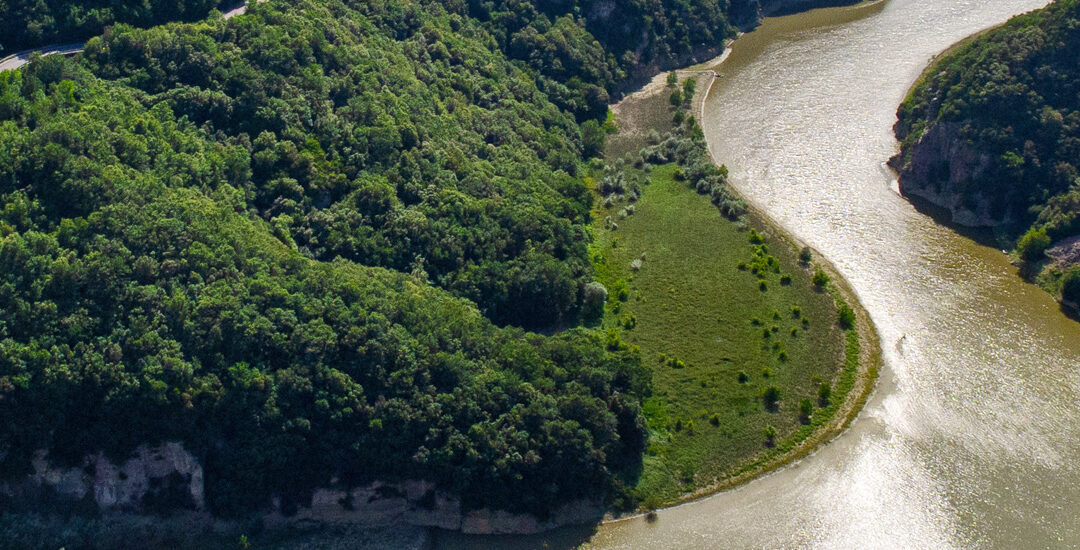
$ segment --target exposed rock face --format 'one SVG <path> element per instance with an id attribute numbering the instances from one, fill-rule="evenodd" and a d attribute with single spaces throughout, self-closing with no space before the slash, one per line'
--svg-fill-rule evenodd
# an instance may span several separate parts
<path id="1" fill-rule="evenodd" d="M 953 122 L 933 124 L 910 149 L 905 160 L 898 156 L 889 161 L 891 165 L 900 172 L 899 184 L 902 195 L 919 197 L 950 211 L 953 223 L 971 227 L 991 227 L 1006 223 L 1008 219 L 993 216 L 991 198 L 979 193 L 961 193 L 962 188 L 971 181 L 980 177 L 990 166 L 991 160 L 987 154 L 976 152 L 960 134 L 960 124 Z"/>
<path id="2" fill-rule="evenodd" d="M 437 489 L 431 482 L 410 481 L 397 484 L 377 483 L 348 491 L 337 489 L 319 489 L 314 492 L 310 507 L 299 509 L 296 514 L 285 516 L 279 510 L 264 517 L 264 522 L 269 526 L 281 526 L 300 521 L 375 526 L 401 524 L 461 531 L 468 534 L 534 534 L 565 525 L 595 522 L 601 519 L 605 510 L 601 504 L 582 501 L 564 506 L 544 522 L 529 514 L 517 514 L 486 509 L 463 512 L 461 504 L 456 498 Z"/>
<path id="3" fill-rule="evenodd" d="M 81 467 L 63 468 L 49 463 L 47 451 L 38 451 L 32 465 L 35 473 L 20 482 L 0 484 L 0 494 L 12 498 L 47 491 L 64 500 L 79 501 L 90 499 L 103 511 L 149 512 L 176 509 L 199 510 L 204 509 L 203 471 L 197 460 L 178 443 L 166 443 L 157 447 L 140 446 L 122 465 L 115 465 L 101 453 L 84 457 Z"/>
<path id="4" fill-rule="evenodd" d="M 204 509 L 203 471 L 197 460 L 178 443 L 166 443 L 156 447 L 140 446 L 123 464 L 115 465 L 101 453 L 85 457 L 80 467 L 67 468 L 51 465 L 46 451 L 39 451 L 33 462 L 34 472 L 20 482 L 0 484 L 0 500 L 37 499 L 43 495 L 68 501 L 91 502 L 102 512 L 118 512 L 134 514 L 187 510 L 209 518 Z M 311 505 L 290 516 L 282 515 L 280 502 L 273 503 L 276 511 L 263 517 L 268 527 L 279 527 L 303 521 L 372 527 L 399 525 L 440 528 L 474 534 L 533 534 L 565 525 L 595 522 L 601 519 L 606 509 L 599 503 L 582 501 L 566 505 L 543 521 L 531 515 L 484 509 L 465 512 L 457 498 L 440 490 L 431 482 L 409 481 L 395 484 L 376 482 L 368 486 L 349 490 L 319 489 L 312 494 Z"/>

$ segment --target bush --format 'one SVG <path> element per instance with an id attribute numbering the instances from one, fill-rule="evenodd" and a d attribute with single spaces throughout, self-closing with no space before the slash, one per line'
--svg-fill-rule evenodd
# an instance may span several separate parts
<path id="1" fill-rule="evenodd" d="M 766 409 L 771 412 L 775 412 L 778 408 L 778 405 L 781 398 L 781 391 L 775 386 L 769 386 L 762 394 L 763 403 Z"/>
<path id="2" fill-rule="evenodd" d="M 1044 228 L 1036 229 L 1032 228 L 1020 239 L 1017 245 L 1017 250 L 1020 256 L 1024 261 L 1031 262 L 1036 262 L 1040 260 L 1044 257 L 1045 251 L 1051 246 L 1051 240 Z"/>
<path id="3" fill-rule="evenodd" d="M 686 103 L 690 103 L 693 99 L 696 89 L 696 79 L 691 78 L 684 81 L 683 88 L 683 98 Z"/>
<path id="4" fill-rule="evenodd" d="M 764 430 L 764 433 L 766 441 L 765 443 L 767 447 L 771 447 L 775 446 L 775 439 L 777 434 L 776 429 L 771 425 L 767 425 Z"/>
<path id="5" fill-rule="evenodd" d="M 801 317 L 802 313 L 801 307 L 796 305 L 791 308 L 792 317 L 797 319 Z"/>
<path id="6" fill-rule="evenodd" d="M 714 413 L 710 418 L 709 421 L 711 425 L 718 427 L 720 424 L 720 417 L 718 413 Z"/>
<path id="7" fill-rule="evenodd" d="M 812 412 L 813 412 L 813 402 L 809 399 L 804 399 L 800 401 L 799 414 L 800 423 L 806 425 L 810 424 Z"/>
<path id="8" fill-rule="evenodd" d="M 825 287 L 832 279 L 822 270 L 818 268 L 812 278 L 812 283 L 820 289 Z"/>
<path id="9" fill-rule="evenodd" d="M 845 330 L 851 329 L 854 325 L 855 321 L 855 312 L 846 304 L 841 304 L 839 308 L 839 325 Z"/>
<path id="10" fill-rule="evenodd" d="M 819 387 L 818 394 L 819 407 L 827 407 L 829 404 L 831 396 L 831 387 L 828 382 L 822 382 Z"/>
<path id="11" fill-rule="evenodd" d="M 586 285 L 584 291 L 582 311 L 583 315 L 586 320 L 594 320 L 599 318 L 603 312 L 603 307 L 607 300 L 608 296 L 607 289 L 599 282 L 593 281 Z"/>
<path id="12" fill-rule="evenodd" d="M 812 258 L 812 250 L 808 247 L 803 247 L 799 254 L 799 259 L 802 264 L 807 265 L 811 262 Z"/>
<path id="13" fill-rule="evenodd" d="M 737 379 L 740 384 L 745 384 L 749 382 L 749 378 L 748 374 L 744 371 L 740 370 L 737 375 Z"/>
<path id="14" fill-rule="evenodd" d="M 607 134 L 598 121 L 591 119 L 581 125 L 581 130 L 583 150 L 583 155 L 586 159 L 599 157 L 603 154 L 605 147 Z"/>
<path id="15" fill-rule="evenodd" d="M 781 276 L 780 281 L 781 285 L 786 286 L 790 286 L 792 283 L 792 276 L 787 274 Z"/>
<path id="16" fill-rule="evenodd" d="M 677 90 L 670 95 L 669 100 L 670 104 L 675 107 L 681 106 L 683 102 L 683 95 L 681 91 Z"/>
<path id="17" fill-rule="evenodd" d="M 678 83 L 678 76 L 676 71 L 672 71 L 667 74 L 666 83 L 668 88 L 675 88 Z"/>

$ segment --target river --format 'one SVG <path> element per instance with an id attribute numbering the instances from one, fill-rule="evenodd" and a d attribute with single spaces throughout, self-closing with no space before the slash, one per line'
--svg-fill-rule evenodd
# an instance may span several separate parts
<path id="1" fill-rule="evenodd" d="M 895 175 L 883 164 L 898 148 L 891 130 L 897 105 L 932 56 L 970 34 L 1047 3 L 1043 0 L 888 0 L 877 5 L 825 10 L 771 20 L 736 41 L 706 102 L 703 124 L 713 155 L 728 166 L 738 191 L 781 225 L 828 257 L 850 282 L 880 330 L 886 364 L 876 391 L 849 431 L 802 462 L 737 489 L 659 513 L 655 523 L 637 519 L 608 524 L 586 534 L 570 530 L 541 538 L 553 548 L 588 539 L 591 548 L 1080 548 L 1080 323 L 1068 319 L 1048 294 L 1022 281 L 1001 251 L 979 245 L 919 213 L 897 193 Z"/>

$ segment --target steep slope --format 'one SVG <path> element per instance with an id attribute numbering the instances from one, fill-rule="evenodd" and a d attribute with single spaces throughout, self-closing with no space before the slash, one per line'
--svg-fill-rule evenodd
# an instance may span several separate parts
<path id="1" fill-rule="evenodd" d="M 1080 53 L 1080 1 L 1060 0 L 1044 9 L 1022 16 L 959 46 L 933 64 L 899 110 L 896 132 L 903 150 L 892 162 L 900 172 L 900 185 L 902 193 L 922 197 L 951 211 L 953 221 L 960 225 L 997 227 L 1006 240 L 1016 244 L 1018 258 L 1027 263 L 1027 273 L 1055 292 L 1061 292 L 1063 275 L 1079 260 L 1069 240 L 1080 232 L 1080 187 L 1077 168 L 1080 157 L 1080 68 L 1075 61 Z"/>

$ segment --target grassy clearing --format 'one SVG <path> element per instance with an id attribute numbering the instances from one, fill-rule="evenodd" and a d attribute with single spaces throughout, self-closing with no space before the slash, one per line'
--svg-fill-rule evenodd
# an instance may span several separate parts
<path id="1" fill-rule="evenodd" d="M 723 218 L 713 204 L 675 178 L 675 165 L 653 168 L 648 184 L 630 216 L 619 217 L 620 206 L 595 212 L 595 239 L 592 252 L 599 279 L 609 290 L 610 298 L 603 320 L 604 327 L 629 344 L 640 347 L 643 357 L 654 369 L 654 395 L 644 404 L 651 432 L 650 448 L 635 491 L 648 507 L 665 504 L 699 488 L 719 483 L 791 449 L 831 415 L 854 381 L 858 363 L 858 339 L 853 330 L 846 334 L 838 325 L 837 305 L 833 293 L 817 291 L 811 281 L 814 271 L 801 265 L 794 247 L 763 232 Z M 828 384 L 833 399 L 818 400 L 821 382 Z M 618 224 L 617 230 L 606 230 L 604 221 L 609 215 Z M 779 393 L 774 407 L 766 395 L 772 387 Z M 799 411 L 809 399 L 809 419 Z M 637 271 L 631 265 L 644 257 Z"/>

